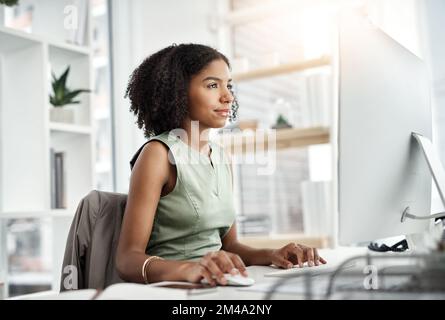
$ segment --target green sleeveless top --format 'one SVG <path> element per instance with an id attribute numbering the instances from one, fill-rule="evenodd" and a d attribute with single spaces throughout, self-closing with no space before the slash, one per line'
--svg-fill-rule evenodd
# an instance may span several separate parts
<path id="1" fill-rule="evenodd" d="M 192 148 L 172 133 L 166 132 L 154 137 L 150 140 L 157 140 L 165 144 L 169 149 L 169 160 L 176 164 L 177 175 L 175 187 L 170 193 L 160 198 L 154 219 L 153 227 L 146 251 L 150 255 L 154 255 L 173 260 L 195 260 L 204 256 L 207 252 L 220 250 L 222 245 L 221 239 L 227 234 L 235 219 L 235 210 L 233 200 L 231 172 L 223 148 L 209 141 L 211 151 L 210 158 Z"/>

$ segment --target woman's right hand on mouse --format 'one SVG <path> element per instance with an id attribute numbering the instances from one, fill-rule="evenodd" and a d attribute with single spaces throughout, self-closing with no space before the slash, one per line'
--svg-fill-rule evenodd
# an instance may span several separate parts
<path id="1" fill-rule="evenodd" d="M 239 255 L 222 250 L 218 251 L 210 252 L 198 261 L 188 263 L 185 270 L 186 281 L 193 282 L 200 282 L 204 277 L 210 285 L 214 286 L 218 283 L 222 285 L 226 285 L 227 281 L 224 276 L 224 273 L 231 273 L 233 276 L 239 273 L 244 276 L 248 276 L 245 265 Z"/>

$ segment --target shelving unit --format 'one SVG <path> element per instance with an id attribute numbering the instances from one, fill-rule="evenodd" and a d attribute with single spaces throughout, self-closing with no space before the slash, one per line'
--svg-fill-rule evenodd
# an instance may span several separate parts
<path id="1" fill-rule="evenodd" d="M 53 209 L 45 211 L 24 211 L 2 212 L 0 214 L 0 219 L 16 219 L 39 218 L 50 218 L 54 217 L 55 218 L 59 217 L 63 218 L 65 217 L 70 218 L 74 218 L 74 212 L 70 210 L 64 209 Z"/>
<path id="2" fill-rule="evenodd" d="M 249 71 L 241 73 L 235 73 L 232 78 L 238 83 L 257 79 L 289 74 L 290 73 L 306 71 L 321 67 L 330 67 L 332 62 L 330 56 L 323 56 L 319 58 L 277 65 Z M 310 146 L 310 145 L 330 143 L 330 129 L 326 127 L 312 127 L 310 128 L 288 128 L 276 130 L 276 148 L 281 149 Z M 231 153 L 244 153 L 248 150 L 254 150 L 256 144 L 257 136 L 253 135 L 251 131 L 247 133 L 238 133 L 220 136 L 216 139 Z M 268 148 L 270 136 L 267 133 L 271 131 L 267 129 L 261 137 L 262 139 L 261 144 L 264 140 L 264 149 Z"/>
<path id="3" fill-rule="evenodd" d="M 313 59 L 302 61 L 298 61 L 291 63 L 281 64 L 276 66 L 268 67 L 263 68 L 242 73 L 234 74 L 233 77 L 234 81 L 238 82 L 266 77 L 270 77 L 278 75 L 287 74 L 294 72 L 302 71 L 320 67 L 329 66 L 331 62 L 331 58 L 327 56 L 323 56 L 317 59 Z"/>
<path id="4" fill-rule="evenodd" d="M 77 134 L 91 135 L 92 133 L 92 128 L 89 126 L 70 124 L 63 123 L 57 122 L 50 122 L 49 124 L 49 128 L 52 132 L 56 133 Z"/>
<path id="5" fill-rule="evenodd" d="M 240 198 L 238 212 L 242 214 L 242 220 L 247 222 L 251 213 L 253 222 L 266 220 L 265 213 L 276 211 L 269 216 L 269 223 L 274 224 L 289 220 L 287 214 L 295 209 L 288 207 L 283 209 L 283 205 L 295 206 L 297 201 L 287 201 L 284 188 L 290 193 L 298 193 L 300 189 L 299 184 L 289 191 L 289 184 L 301 178 L 307 181 L 305 175 L 296 174 L 288 179 L 282 171 L 276 177 L 270 176 L 263 178 L 251 177 L 252 171 L 249 167 L 239 164 L 241 160 L 257 153 L 264 156 L 270 151 L 277 151 L 284 163 L 291 163 L 294 158 L 299 164 L 307 156 L 307 166 L 309 166 L 310 150 L 321 150 L 333 145 L 332 111 L 328 107 L 335 107 L 335 97 L 326 95 L 321 103 L 316 102 L 316 108 L 310 110 L 311 104 L 297 91 L 318 82 L 317 75 L 328 76 L 321 80 L 329 91 L 335 87 L 334 78 L 334 52 L 327 51 L 317 56 L 314 52 L 303 52 L 301 26 L 292 14 L 322 5 L 328 7 L 332 5 L 332 1 L 280 0 L 261 3 L 253 5 L 248 1 L 237 2 L 233 0 L 229 6 L 220 8 L 220 45 L 230 57 L 235 71 L 232 76 L 241 108 L 238 116 L 239 120 L 256 121 L 258 130 L 223 132 L 215 138 L 228 152 L 237 158 L 237 166 L 234 166 L 236 193 Z M 290 242 L 298 242 L 318 247 L 332 246 L 332 234 L 327 235 L 303 234 L 295 229 L 288 229 L 291 234 L 276 233 L 272 227 L 270 235 L 240 234 L 241 242 L 257 247 L 278 247 Z M 290 106 L 300 108 L 294 114 L 292 128 L 271 130 L 274 119 Z M 289 105 L 285 106 L 277 100 L 281 95 Z M 334 167 L 326 153 L 327 166 Z M 278 31 L 282 19 L 286 27 Z M 310 188 L 305 192 L 314 192 L 316 188 Z M 247 199 L 247 205 L 241 202 L 243 198 Z M 297 38 L 285 39 L 291 35 Z M 307 115 L 307 121 L 300 121 Z M 245 206 L 250 208 L 244 214 Z M 275 213 L 280 214 L 279 218 L 274 217 Z M 263 197 L 256 195 L 266 193 Z M 288 32 L 289 28 L 295 32 Z"/>
<path id="6" fill-rule="evenodd" d="M 68 231 L 78 203 L 95 186 L 94 167 L 94 139 L 91 94 L 83 94 L 79 96 L 80 104 L 69 106 L 74 112 L 74 123 L 53 122 L 50 118 L 50 109 L 49 96 L 51 85 L 51 71 L 58 76 L 70 65 L 67 87 L 74 89 L 92 87 L 92 51 L 90 47 L 90 12 L 86 17 L 86 38 L 83 46 L 65 42 L 63 30 L 63 8 L 72 1 L 57 2 L 43 0 L 36 5 L 35 16 L 36 29 L 31 33 L 0 26 L 0 226 L 1 230 L 0 247 L 0 259 L 3 275 L 0 271 L 0 280 L 4 279 L 6 293 L 10 283 L 48 283 L 54 290 L 58 290 L 60 281 L 60 272 Z M 6 222 L 10 219 L 50 219 L 52 268 L 43 272 L 25 272 L 8 277 L 6 238 L 7 229 Z M 64 164 L 65 177 L 66 209 L 51 209 L 51 178 L 50 149 L 65 153 Z"/>
<path id="7" fill-rule="evenodd" d="M 250 151 L 255 152 L 256 148 L 260 147 L 262 151 L 266 150 L 273 145 L 277 150 L 289 148 L 302 147 L 319 144 L 329 143 L 330 128 L 316 127 L 314 128 L 303 128 L 299 129 L 293 128 L 280 129 L 276 130 L 274 135 L 268 134 L 269 130 L 260 135 L 251 132 L 245 133 L 246 132 L 226 135 L 222 135 L 218 140 L 230 154 L 245 153 Z M 269 141 L 274 137 L 276 138 L 274 142 Z M 257 140 L 260 136 L 260 141 Z"/>

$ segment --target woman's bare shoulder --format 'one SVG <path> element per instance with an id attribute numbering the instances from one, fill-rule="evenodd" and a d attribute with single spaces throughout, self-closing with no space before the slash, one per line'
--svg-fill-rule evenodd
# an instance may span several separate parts
<path id="1" fill-rule="evenodd" d="M 146 144 L 143 148 L 135 164 L 133 171 L 156 171 L 160 170 L 159 174 L 160 173 L 168 174 L 169 166 L 168 153 L 169 151 L 167 146 L 163 143 L 157 140 L 153 140 Z"/>

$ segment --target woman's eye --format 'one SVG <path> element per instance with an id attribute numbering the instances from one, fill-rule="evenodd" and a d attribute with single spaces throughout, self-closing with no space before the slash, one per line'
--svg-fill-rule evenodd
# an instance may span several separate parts
<path id="1" fill-rule="evenodd" d="M 230 84 L 226 87 L 230 90 L 234 89 L 233 88 L 233 85 L 230 85 Z"/>
<path id="2" fill-rule="evenodd" d="M 208 88 L 217 88 L 217 84 L 215 83 L 208 85 Z"/>

